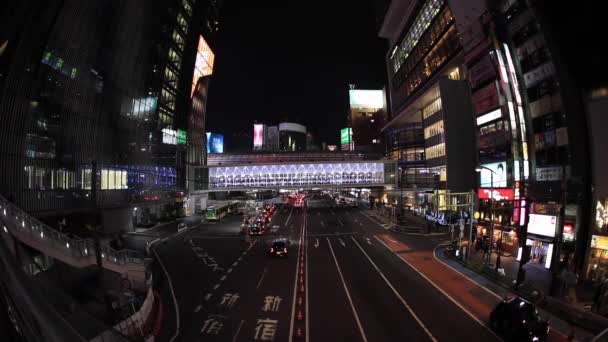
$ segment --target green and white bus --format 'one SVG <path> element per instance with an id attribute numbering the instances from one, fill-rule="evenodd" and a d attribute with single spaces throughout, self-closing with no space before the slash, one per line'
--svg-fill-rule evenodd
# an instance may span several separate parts
<path id="1" fill-rule="evenodd" d="M 236 211 L 237 202 L 231 202 L 233 203 L 228 203 L 218 206 L 211 206 L 207 208 L 206 213 L 206 219 L 212 221 L 216 221 L 221 219 L 227 215 Z"/>

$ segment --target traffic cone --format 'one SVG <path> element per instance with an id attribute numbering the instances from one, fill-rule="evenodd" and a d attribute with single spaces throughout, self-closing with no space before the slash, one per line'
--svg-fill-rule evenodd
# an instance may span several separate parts
<path id="1" fill-rule="evenodd" d="M 300 322 L 302 319 L 302 313 L 300 309 L 298 312 L 297 318 Z"/>
<path id="2" fill-rule="evenodd" d="M 302 298 L 301 295 L 298 299 L 298 305 L 302 305 Z"/>
<path id="3" fill-rule="evenodd" d="M 302 332 L 301 328 L 297 328 L 296 333 L 296 337 L 298 338 L 302 338 L 303 336 L 302 337 Z"/>
<path id="4" fill-rule="evenodd" d="M 301 285 L 300 292 L 304 292 L 304 287 L 305 286 Z"/>

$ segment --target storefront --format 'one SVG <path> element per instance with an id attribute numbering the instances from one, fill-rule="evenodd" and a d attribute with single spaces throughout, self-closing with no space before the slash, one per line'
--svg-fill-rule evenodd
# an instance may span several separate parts
<path id="1" fill-rule="evenodd" d="M 557 216 L 540 214 L 530 214 L 529 217 L 527 237 L 525 245 L 530 247 L 530 255 L 529 264 L 536 265 L 547 269 L 551 269 L 554 260 L 555 234 L 557 226 Z M 521 260 L 522 249 L 519 248 L 517 260 Z"/>
<path id="2" fill-rule="evenodd" d="M 513 255 L 513 256 L 517 254 L 519 246 L 519 240 L 516 231 L 510 227 L 507 227 L 499 225 L 494 225 L 494 235 L 492 240 L 494 244 L 492 249 L 496 249 L 497 244 L 500 244 L 500 249 L 504 255 L 509 256 L 509 254 Z M 477 234 L 476 238 L 489 238 L 489 224 L 479 224 L 476 228 Z"/>
<path id="3" fill-rule="evenodd" d="M 587 268 L 587 278 L 593 282 L 600 283 L 607 279 L 608 279 L 608 236 L 600 235 L 592 235 L 590 247 L 590 251 Z"/>

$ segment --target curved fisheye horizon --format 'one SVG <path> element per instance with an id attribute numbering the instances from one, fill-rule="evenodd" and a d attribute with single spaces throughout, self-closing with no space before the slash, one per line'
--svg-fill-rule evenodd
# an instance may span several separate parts
<path id="1" fill-rule="evenodd" d="M 608 184 L 604 180 L 608 95 L 599 4 L 526 0 L 382 0 L 282 2 L 254 2 L 211 0 L 50 0 L 8 0 L 0 11 L 0 333 L 3 341 L 231 341 L 374 341 L 608 341 Z"/>

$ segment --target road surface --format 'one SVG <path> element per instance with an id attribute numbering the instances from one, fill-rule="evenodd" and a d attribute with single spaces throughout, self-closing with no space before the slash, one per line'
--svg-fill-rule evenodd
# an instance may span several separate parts
<path id="1" fill-rule="evenodd" d="M 400 243 L 360 209 L 342 207 L 300 208 L 282 207 L 274 216 L 270 225 L 273 230 L 261 238 L 250 239 L 239 234 L 239 217 L 228 217 L 216 224 L 204 224 L 155 245 L 154 250 L 161 262 L 155 263 L 154 270 L 163 303 L 163 319 L 159 341 L 404 341 L 409 340 L 422 341 L 445 340 L 493 341 L 498 339 L 486 326 L 434 285 L 416 270 L 401 260 L 403 253 L 414 252 L 416 248 L 403 244 L 405 250 L 395 252 L 390 240 Z M 270 244 L 277 237 L 289 238 L 289 257 L 285 259 L 270 258 L 267 254 Z"/>

